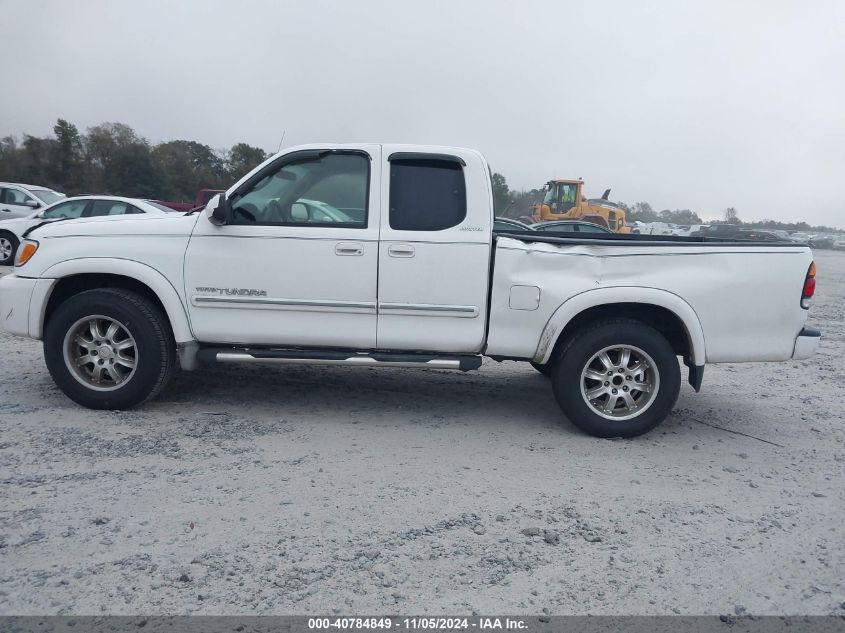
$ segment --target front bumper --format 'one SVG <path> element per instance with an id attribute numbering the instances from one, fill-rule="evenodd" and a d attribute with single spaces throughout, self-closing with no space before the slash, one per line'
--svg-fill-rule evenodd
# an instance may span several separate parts
<path id="1" fill-rule="evenodd" d="M 807 359 L 815 354 L 820 343 L 821 333 L 818 329 L 805 327 L 801 331 L 796 339 L 792 356 L 792 359 L 797 360 Z"/>
<path id="2" fill-rule="evenodd" d="M 13 274 L 0 277 L 0 327 L 11 334 L 19 336 L 30 336 L 29 317 L 31 298 L 39 280 L 19 277 Z"/>

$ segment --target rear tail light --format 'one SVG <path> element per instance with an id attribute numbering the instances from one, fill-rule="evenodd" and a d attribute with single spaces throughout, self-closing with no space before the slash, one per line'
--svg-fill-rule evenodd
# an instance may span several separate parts
<path id="1" fill-rule="evenodd" d="M 814 294 L 816 286 L 816 266 L 814 262 L 809 267 L 805 279 L 802 292 L 801 301 L 800 303 L 802 308 L 809 309 L 811 300 Z"/>

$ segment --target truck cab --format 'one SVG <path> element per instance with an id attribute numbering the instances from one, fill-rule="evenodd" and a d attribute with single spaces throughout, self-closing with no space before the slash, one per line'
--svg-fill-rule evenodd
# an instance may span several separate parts
<path id="1" fill-rule="evenodd" d="M 220 343 L 237 340 L 250 344 L 320 345 L 361 349 L 410 349 L 449 352 L 479 352 L 484 342 L 488 292 L 483 282 L 490 268 L 492 205 L 485 160 L 477 152 L 448 148 L 423 154 L 404 146 L 363 144 L 292 149 L 281 159 L 265 165 L 221 199 L 212 200 L 209 213 L 219 212 L 220 224 L 199 221 L 186 251 L 185 286 L 193 328 L 200 339 Z M 247 333 L 241 328 L 244 318 L 252 323 Z"/>

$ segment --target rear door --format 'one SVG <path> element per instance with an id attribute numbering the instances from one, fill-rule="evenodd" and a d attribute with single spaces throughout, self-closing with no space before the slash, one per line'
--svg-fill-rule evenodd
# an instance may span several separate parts
<path id="1" fill-rule="evenodd" d="M 381 237 L 379 245 L 378 318 L 377 346 L 382 349 L 448 352 L 479 352 L 484 343 L 486 326 L 488 282 L 492 235 L 492 199 L 486 163 L 477 153 L 465 150 L 447 149 L 440 153 L 416 153 L 399 146 L 384 146 L 385 160 L 382 197 Z"/>

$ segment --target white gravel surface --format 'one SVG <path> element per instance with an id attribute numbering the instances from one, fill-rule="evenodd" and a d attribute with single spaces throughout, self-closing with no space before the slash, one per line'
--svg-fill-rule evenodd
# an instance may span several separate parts
<path id="1" fill-rule="evenodd" d="M 845 430 L 843 426 L 845 363 L 845 253 L 818 251 L 819 289 L 809 322 L 823 330 L 822 353 L 807 362 L 708 366 L 701 395 L 684 383 L 676 409 L 664 425 L 645 437 L 623 441 L 598 440 L 579 433 L 560 414 L 546 379 L 525 364 L 486 362 L 479 372 L 464 374 L 419 370 L 229 366 L 178 374 L 158 400 L 132 412 L 91 412 L 74 405 L 55 388 L 42 361 L 40 342 L 0 336 L 0 614 L 183 614 L 434 613 L 455 612 L 617 614 L 728 613 L 743 608 L 754 614 L 842 614 L 845 597 Z"/>

